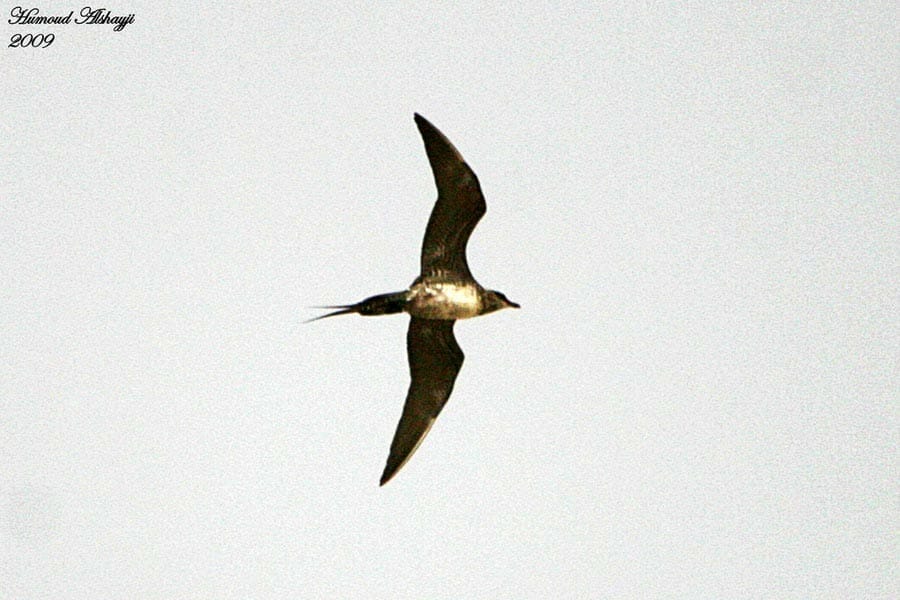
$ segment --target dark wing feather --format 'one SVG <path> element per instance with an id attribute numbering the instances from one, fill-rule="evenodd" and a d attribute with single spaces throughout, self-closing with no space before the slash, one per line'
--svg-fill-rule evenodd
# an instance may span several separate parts
<path id="1" fill-rule="evenodd" d="M 438 198 L 430 217 L 423 242 L 421 261 L 421 277 L 449 275 L 472 279 L 466 258 L 466 244 L 474 228 L 486 211 L 486 203 L 475 174 L 449 140 L 435 127 L 421 115 L 415 114 L 415 120 L 424 142 L 427 155 L 433 172 L 438 193 Z"/>
<path id="2" fill-rule="evenodd" d="M 407 344 L 411 381 L 403 411 L 390 450 L 386 466 L 380 481 L 381 486 L 387 483 L 409 459 L 425 437 L 450 396 L 455 380 L 465 358 L 453 334 L 454 320 L 435 320 L 412 318 L 407 335 Z"/>

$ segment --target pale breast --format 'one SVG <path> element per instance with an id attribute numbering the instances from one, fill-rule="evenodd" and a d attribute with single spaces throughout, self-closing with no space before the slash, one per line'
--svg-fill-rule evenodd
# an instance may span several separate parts
<path id="1" fill-rule="evenodd" d="M 432 319 L 461 319 L 474 317 L 480 313 L 481 305 L 478 290 L 473 286 L 469 286 L 446 283 L 434 283 L 430 284 L 420 283 L 411 288 L 411 295 L 405 310 L 414 317 Z"/>

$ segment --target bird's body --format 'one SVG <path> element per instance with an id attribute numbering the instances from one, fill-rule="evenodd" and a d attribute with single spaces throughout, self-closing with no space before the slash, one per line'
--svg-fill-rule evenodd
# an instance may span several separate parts
<path id="1" fill-rule="evenodd" d="M 373 296 L 355 304 L 327 307 L 338 309 L 316 319 L 352 313 L 368 316 L 406 312 L 412 316 L 407 336 L 407 346 L 411 378 L 411 384 L 381 481 L 382 486 L 408 461 L 426 435 L 448 398 L 464 358 L 451 330 L 455 320 L 470 318 L 508 307 L 519 307 L 499 292 L 482 288 L 472 276 L 468 267 L 465 250 L 469 236 L 487 208 L 476 176 L 447 138 L 424 118 L 416 113 L 415 120 L 423 138 L 438 190 L 438 198 L 427 226 L 421 254 L 421 274 L 406 291 Z"/>
<path id="2" fill-rule="evenodd" d="M 405 310 L 415 318 L 453 320 L 470 318 L 480 315 L 483 307 L 482 295 L 484 291 L 477 284 L 435 280 L 431 279 L 417 282 L 411 286 Z"/>

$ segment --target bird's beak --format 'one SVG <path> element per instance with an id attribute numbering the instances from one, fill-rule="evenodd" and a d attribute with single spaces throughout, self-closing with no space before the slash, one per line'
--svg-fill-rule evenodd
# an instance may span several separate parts
<path id="1" fill-rule="evenodd" d="M 506 307 L 515 308 L 520 308 L 520 305 L 517 303 L 507 300 L 506 305 Z"/>

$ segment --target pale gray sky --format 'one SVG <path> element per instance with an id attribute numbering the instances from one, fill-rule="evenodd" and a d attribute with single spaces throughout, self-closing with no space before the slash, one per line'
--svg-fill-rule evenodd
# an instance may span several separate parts
<path id="1" fill-rule="evenodd" d="M 898 324 L 897 9 L 895 3 L 694 3 L 637 8 L 631 2 L 553 6 L 538 2 L 349 5 L 126 2 L 108 7 L 136 19 L 120 32 L 98 25 L 3 26 L 4 34 L 54 32 L 57 39 L 46 49 L 3 48 L 0 265 L 0 598 L 894 598 L 898 596 Z M 467 357 L 448 406 L 413 460 L 384 489 L 377 486 L 408 384 L 404 315 L 369 320 L 353 316 L 304 325 L 312 305 L 350 302 L 407 286 L 417 274 L 419 246 L 436 193 L 412 112 L 419 111 L 446 133 L 479 175 L 489 206 L 469 245 L 470 267 L 483 285 L 502 290 L 523 308 L 460 323 L 455 330 Z M 80 10 L 81 4 L 37 3 L 44 15 Z"/>

